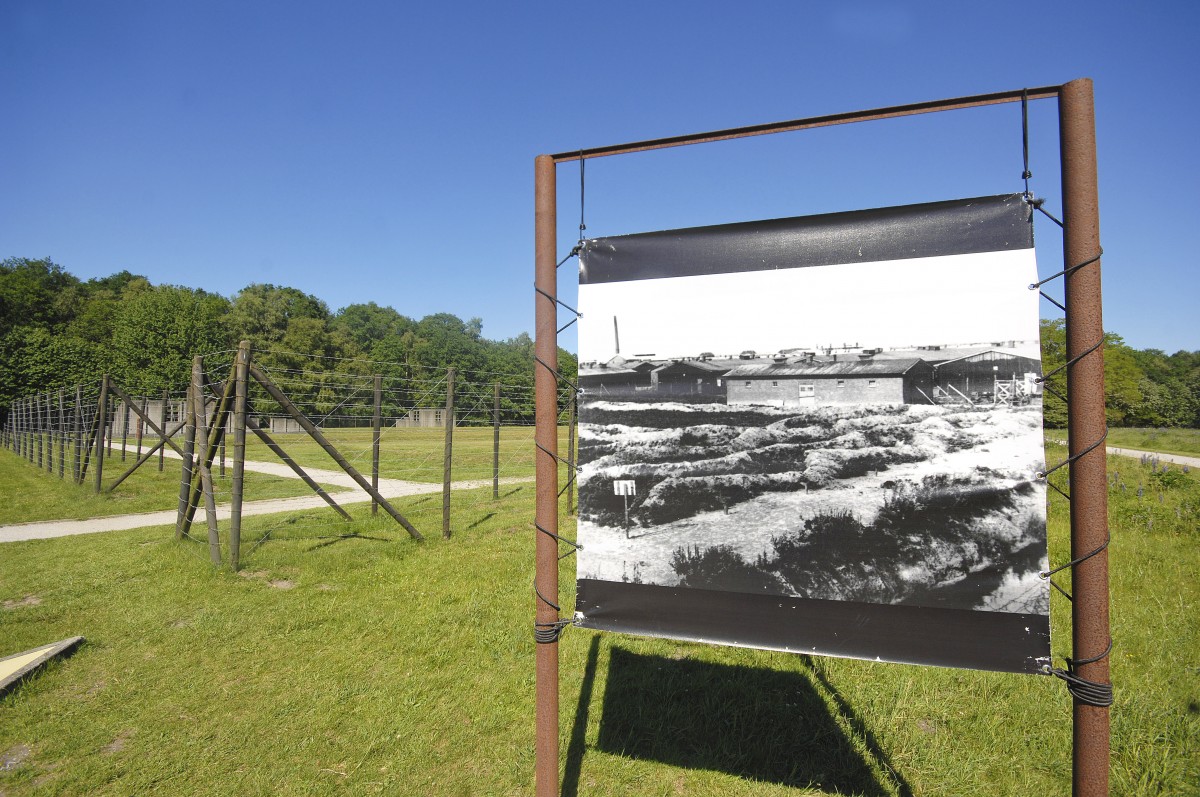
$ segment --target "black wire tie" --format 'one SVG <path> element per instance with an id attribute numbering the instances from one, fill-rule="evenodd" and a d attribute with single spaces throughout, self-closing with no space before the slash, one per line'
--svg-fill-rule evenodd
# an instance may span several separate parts
<path id="1" fill-rule="evenodd" d="M 535 441 L 535 445 L 536 447 L 562 464 L 568 466 L 568 470 L 572 468 L 572 464 L 567 460 L 556 454 L 550 451 L 546 447 Z"/>
<path id="2" fill-rule="evenodd" d="M 1043 291 L 1039 291 L 1042 297 L 1053 304 L 1065 313 L 1066 311 L 1066 307 L 1055 299 L 1047 294 Z"/>
<path id="3" fill-rule="evenodd" d="M 1061 468 L 1068 465 L 1084 456 L 1102 444 L 1106 440 L 1108 433 L 1107 426 L 1103 435 L 1097 440 L 1088 446 L 1082 451 L 1068 457 L 1053 467 L 1046 471 L 1037 473 L 1036 477 L 1040 479 L 1044 479 L 1052 473 Z"/>
<path id="4" fill-rule="evenodd" d="M 1063 370 L 1073 365 L 1098 349 L 1103 345 L 1104 341 L 1103 336 L 1097 342 L 1076 356 L 1068 360 L 1062 365 L 1039 377 L 1035 381 L 1043 383 L 1048 379 Z"/>
<path id="5" fill-rule="evenodd" d="M 572 248 L 568 254 L 556 264 L 556 269 L 561 267 L 568 260 L 573 257 L 579 255 L 582 249 L 582 244 L 578 244 Z"/>
<path id="6" fill-rule="evenodd" d="M 1106 538 L 1105 542 L 1090 552 L 1082 556 L 1072 560 L 1060 566 L 1047 571 L 1040 572 L 1039 577 L 1044 580 L 1049 578 L 1056 573 L 1068 568 L 1072 568 L 1085 561 L 1097 555 L 1109 547 L 1111 540 L 1111 529 L 1109 529 Z"/>
<path id="7" fill-rule="evenodd" d="M 559 381 L 564 383 L 573 389 L 578 393 L 580 389 L 578 385 L 565 377 L 560 371 L 550 366 L 535 353 L 534 360 L 545 368 Z"/>
<path id="8" fill-rule="evenodd" d="M 1069 267 L 1038 282 L 1033 283 L 1028 286 L 1030 290 L 1036 290 L 1046 283 L 1051 281 L 1059 277 L 1068 275 L 1084 267 L 1100 260 L 1103 254 L 1103 250 L 1101 246 L 1098 254 L 1087 260 L 1074 266 Z"/>
<path id="9" fill-rule="evenodd" d="M 570 306 L 566 304 L 554 296 L 535 285 L 534 287 L 536 292 L 547 298 L 571 312 L 580 318 L 582 314 Z"/>
<path id="10" fill-rule="evenodd" d="M 540 532 L 554 539 L 571 547 L 573 549 L 567 555 L 584 548 L 575 541 L 561 536 L 544 528 L 539 524 L 535 522 L 535 528 Z"/>

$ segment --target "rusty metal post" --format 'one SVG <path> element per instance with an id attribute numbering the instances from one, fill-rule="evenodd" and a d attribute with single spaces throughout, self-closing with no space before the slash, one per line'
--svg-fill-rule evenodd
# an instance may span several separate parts
<path id="1" fill-rule="evenodd" d="M 539 293 L 535 294 L 536 315 L 535 362 L 536 507 L 535 520 L 537 526 L 549 533 L 536 532 L 536 590 L 543 598 L 536 598 L 535 621 L 541 629 L 559 621 L 559 610 L 548 602 L 557 604 L 559 591 L 557 539 L 549 535 L 558 533 L 557 397 L 558 393 L 557 310 L 554 298 L 557 294 L 556 253 L 556 167 L 552 156 L 542 155 L 535 159 L 535 285 Z M 535 794 L 539 797 L 557 797 L 559 787 L 559 648 L 556 640 L 536 644 L 536 699 Z"/>
<path id="2" fill-rule="evenodd" d="M 443 419 L 445 432 L 443 472 L 442 531 L 443 539 L 450 539 L 451 535 L 450 518 L 453 435 L 455 421 L 454 414 L 455 368 L 449 368 L 447 374 L 446 404 Z"/>
<path id="3" fill-rule="evenodd" d="M 231 567 L 236 572 L 240 567 L 241 515 L 243 499 L 246 431 L 246 418 L 251 347 L 250 341 L 240 341 L 236 356 L 235 395 L 233 418 L 233 469 L 231 489 L 230 529 L 229 538 Z"/>
<path id="4" fill-rule="evenodd" d="M 1059 112 L 1064 223 L 1064 261 L 1067 268 L 1096 257 L 1100 251 L 1097 172 L 1093 88 L 1090 78 L 1065 83 L 1060 93 Z M 1101 656 L 1110 643 L 1108 558 L 1106 550 L 1078 564 L 1073 571 L 1073 659 L 1100 657 L 1098 661 L 1080 665 L 1075 672 L 1084 679 L 1109 684 L 1108 656 Z M 1103 545 L 1108 537 L 1106 465 L 1106 449 L 1103 444 L 1073 462 L 1070 468 L 1072 558 L 1083 556 Z M 1073 457 L 1103 437 L 1106 431 L 1103 347 L 1068 368 L 1069 453 Z M 1107 795 L 1110 752 L 1109 708 L 1086 705 L 1075 699 L 1073 713 L 1073 793 L 1078 796 Z M 1065 275 L 1067 360 L 1079 356 L 1103 337 L 1100 261 Z"/>
<path id="5" fill-rule="evenodd" d="M 493 430 L 493 500 L 499 500 L 499 463 L 500 441 L 500 383 L 496 382 L 494 387 Z"/>
<path id="6" fill-rule="evenodd" d="M 382 420 L 381 415 L 382 393 L 382 376 L 377 373 L 374 377 L 373 411 L 372 422 L 373 428 L 372 451 L 372 487 L 378 492 L 379 480 L 380 451 Z M 374 517 L 378 512 L 378 502 L 372 497 L 371 506 L 371 513 Z"/>

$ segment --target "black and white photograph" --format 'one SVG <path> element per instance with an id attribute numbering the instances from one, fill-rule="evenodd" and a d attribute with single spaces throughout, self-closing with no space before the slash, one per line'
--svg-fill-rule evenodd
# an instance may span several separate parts
<path id="1" fill-rule="evenodd" d="M 742 596 L 786 598 L 793 607 L 884 606 L 904 609 L 880 619 L 923 616 L 914 609 L 946 610 L 957 619 L 982 617 L 1038 638 L 1030 650 L 1048 647 L 1045 501 L 1041 374 L 1035 263 L 1025 204 L 1010 196 L 588 241 L 581 259 L 579 443 L 579 618 L 600 624 L 613 595 L 650 607 L 656 594 L 720 615 L 723 593 L 729 606 L 750 606 Z M 761 644 L 736 637 L 746 617 L 721 642 L 790 649 L 807 638 L 803 622 Z M 914 661 L 867 646 L 848 655 Z M 662 635 L 701 636 L 668 626 Z"/>

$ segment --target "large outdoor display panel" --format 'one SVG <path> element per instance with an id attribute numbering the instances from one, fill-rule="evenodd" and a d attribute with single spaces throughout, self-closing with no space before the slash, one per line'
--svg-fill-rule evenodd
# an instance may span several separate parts
<path id="1" fill-rule="evenodd" d="M 1020 194 L 587 240 L 580 264 L 579 557 L 576 623 L 590 628 L 803 653 L 1017 672 L 1039 672 L 1049 661 L 1048 582 L 1038 576 L 1046 566 L 1045 486 L 1036 476 L 1044 468 L 1037 291 L 1030 208 Z"/>

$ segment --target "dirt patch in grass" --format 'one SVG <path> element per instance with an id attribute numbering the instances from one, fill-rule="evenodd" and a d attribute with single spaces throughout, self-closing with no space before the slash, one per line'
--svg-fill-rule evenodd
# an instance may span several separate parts
<path id="1" fill-rule="evenodd" d="M 238 571 L 238 575 L 243 578 L 250 579 L 260 579 L 264 580 L 268 578 L 270 574 L 266 570 L 249 571 L 251 570 Z"/>
<path id="2" fill-rule="evenodd" d="M 5 600 L 2 605 L 5 610 L 12 610 L 21 608 L 37 606 L 41 604 L 42 600 L 38 595 L 27 595 L 20 599 L 15 599 Z"/>
<path id="3" fill-rule="evenodd" d="M 127 742 L 134 734 L 133 730 L 126 729 L 122 731 L 108 744 L 101 748 L 102 755 L 113 755 L 122 751 L 125 747 Z"/>
<path id="4" fill-rule="evenodd" d="M 22 765 L 29 757 L 31 753 L 31 749 L 27 744 L 19 743 L 9 748 L 0 754 L 0 771 L 9 771 L 14 770 Z"/>
<path id="5" fill-rule="evenodd" d="M 293 589 L 296 585 L 296 583 L 288 579 L 277 579 L 268 581 L 269 586 L 277 589 L 288 590 Z"/>

